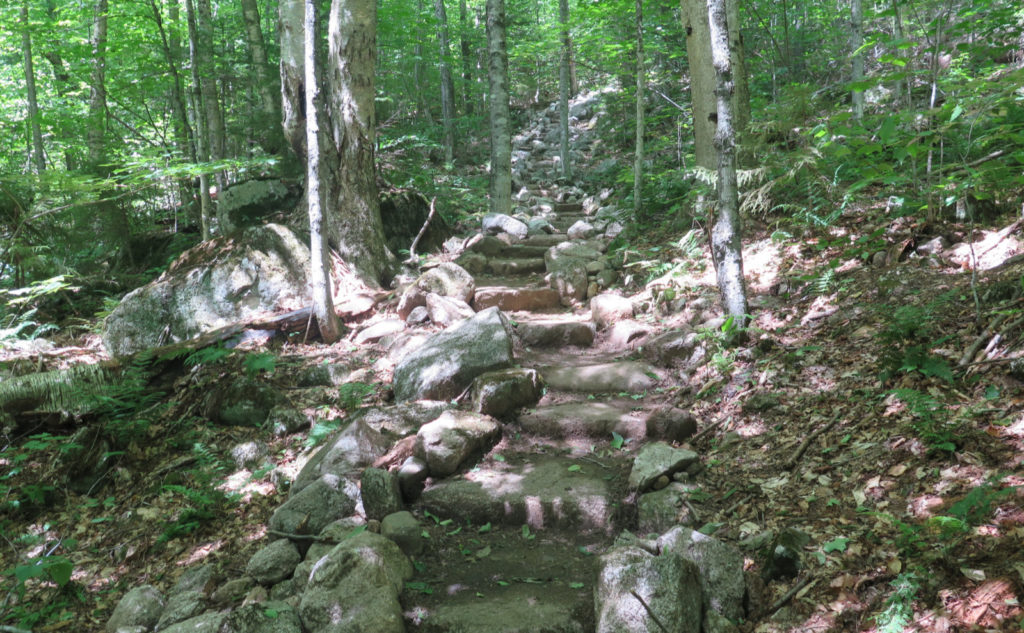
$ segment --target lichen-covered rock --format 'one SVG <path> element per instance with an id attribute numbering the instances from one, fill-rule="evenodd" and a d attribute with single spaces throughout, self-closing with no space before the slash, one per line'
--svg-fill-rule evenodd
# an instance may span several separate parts
<path id="1" fill-rule="evenodd" d="M 291 576 L 296 566 L 302 559 L 296 546 L 289 539 L 281 539 L 268 544 L 251 557 L 246 567 L 246 573 L 262 585 L 269 586 L 281 581 Z"/>
<path id="2" fill-rule="evenodd" d="M 293 495 L 273 513 L 269 523 L 270 529 L 288 534 L 316 534 L 327 525 L 336 519 L 354 514 L 360 505 L 358 488 L 353 482 L 331 474 L 326 474 Z"/>
<path id="3" fill-rule="evenodd" d="M 202 614 L 206 607 L 207 600 L 202 592 L 193 590 L 176 593 L 169 596 L 165 607 L 156 626 L 156 630 L 164 630 L 171 626 Z"/>
<path id="4" fill-rule="evenodd" d="M 473 411 L 499 418 L 503 418 L 514 413 L 518 409 L 535 405 L 543 395 L 544 383 L 536 369 L 520 368 L 510 368 L 480 375 L 473 382 Z"/>
<path id="5" fill-rule="evenodd" d="M 248 603 L 232 610 L 219 633 L 302 633 L 303 629 L 297 611 L 287 603 L 278 601 Z"/>
<path id="6" fill-rule="evenodd" d="M 415 307 L 426 306 L 426 296 L 431 293 L 441 296 L 458 299 L 468 304 L 472 299 L 475 288 L 475 282 L 473 276 L 465 269 L 457 264 L 450 262 L 446 262 L 425 272 L 403 292 L 397 308 L 400 318 L 406 319 Z"/>
<path id="7" fill-rule="evenodd" d="M 304 307 L 308 302 L 309 250 L 305 240 L 301 239 L 290 229 L 281 225 L 270 224 L 249 228 L 230 236 L 222 236 L 201 244 L 185 252 L 156 280 L 129 293 L 104 322 L 103 343 L 112 356 L 122 356 L 163 344 L 187 340 L 199 335 L 263 313 L 288 311 Z"/>
<path id="8" fill-rule="evenodd" d="M 407 556 L 415 556 L 422 552 L 424 547 L 424 540 L 422 527 L 414 515 L 407 511 L 400 511 L 386 516 L 381 522 L 381 535 L 394 541 Z"/>
<path id="9" fill-rule="evenodd" d="M 675 632 L 697 633 L 701 630 L 702 616 L 702 604 L 701 587 L 696 566 L 678 553 L 666 551 L 657 556 L 636 546 L 616 546 L 599 559 L 600 570 L 594 592 L 595 608 L 597 619 L 596 633 L 645 633 L 663 630 Z"/>
<path id="10" fill-rule="evenodd" d="M 482 221 L 482 230 L 486 233 L 494 235 L 505 233 L 517 239 L 521 240 L 526 238 L 529 232 L 529 228 L 527 224 L 508 215 L 504 214 L 492 214 L 485 215 Z"/>
<path id="11" fill-rule="evenodd" d="M 262 224 L 269 215 L 283 211 L 289 211 L 301 195 L 298 191 L 292 192 L 282 180 L 272 179 L 268 180 L 250 180 L 233 185 L 221 192 L 216 207 L 220 232 L 225 235 L 241 228 Z"/>
<path id="12" fill-rule="evenodd" d="M 425 399 L 449 400 L 458 396 L 479 374 L 510 366 L 513 361 L 511 328 L 503 314 L 496 308 L 489 308 L 429 338 L 424 344 L 404 357 L 396 366 L 394 372 L 394 393 L 397 401 Z"/>
<path id="13" fill-rule="evenodd" d="M 124 627 L 143 626 L 151 630 L 157 623 L 165 607 L 165 601 L 163 596 L 153 585 L 142 585 L 131 590 L 122 597 L 106 625 L 106 633 L 114 633 L 118 629 Z"/>
<path id="14" fill-rule="evenodd" d="M 360 488 L 362 501 L 366 517 L 370 519 L 382 520 L 385 516 L 402 510 L 402 502 L 397 475 L 386 470 L 375 468 L 369 468 L 363 471 L 360 480 Z"/>
<path id="15" fill-rule="evenodd" d="M 700 571 L 700 582 L 702 586 L 705 606 L 733 621 L 738 621 L 746 615 L 746 584 L 743 572 L 744 559 L 741 553 L 731 546 L 710 536 L 685 527 L 677 527 L 658 538 L 657 545 L 662 554 L 674 552 L 694 563 Z"/>
<path id="16" fill-rule="evenodd" d="M 695 452 L 684 449 L 676 449 L 663 442 L 653 442 L 642 447 L 636 455 L 629 478 L 630 488 L 644 492 L 650 488 L 658 478 L 664 476 L 670 478 L 674 474 L 685 470 L 700 459 Z"/>
<path id="17" fill-rule="evenodd" d="M 454 411 L 447 411 L 436 420 L 425 425 L 417 433 L 415 449 L 416 456 L 424 460 L 428 465 L 431 475 L 438 477 L 444 477 L 452 474 L 471 456 L 486 452 L 496 444 L 501 436 L 501 428 L 497 421 L 488 416 L 470 412 Z"/>
<path id="18" fill-rule="evenodd" d="M 590 304 L 593 320 L 598 329 L 603 329 L 616 322 L 632 318 L 634 311 L 633 304 L 628 298 L 613 294 L 605 293 L 592 298 Z"/>

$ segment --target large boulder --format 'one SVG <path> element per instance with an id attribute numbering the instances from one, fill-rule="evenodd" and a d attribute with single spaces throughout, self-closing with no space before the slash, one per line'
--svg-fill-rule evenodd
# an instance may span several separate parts
<path id="1" fill-rule="evenodd" d="M 301 193 L 298 188 L 290 189 L 283 181 L 276 179 L 268 180 L 250 180 L 229 187 L 220 194 L 216 212 L 221 234 L 225 235 L 242 228 L 260 225 L 271 215 L 289 211 L 299 200 Z"/>
<path id="2" fill-rule="evenodd" d="M 493 418 L 477 413 L 461 411 L 446 411 L 436 420 L 425 425 L 417 432 L 414 454 L 427 463 L 431 475 L 440 478 L 453 474 L 463 463 L 473 456 L 490 450 L 501 438 L 501 427 Z"/>
<path id="3" fill-rule="evenodd" d="M 489 308 L 427 339 L 421 346 L 410 353 L 397 364 L 394 371 L 394 393 L 397 401 L 424 399 L 450 400 L 461 394 L 477 376 L 486 372 L 511 366 L 513 359 L 511 327 L 506 317 L 496 308 Z"/>
<path id="4" fill-rule="evenodd" d="M 185 252 L 156 280 L 129 293 L 104 322 L 103 343 L 112 356 L 122 356 L 163 344 L 186 340 L 207 332 L 268 312 L 295 310 L 307 304 L 309 295 L 307 279 L 310 263 L 309 249 L 305 242 L 286 226 L 272 224 L 246 229 L 239 233 L 205 242 Z"/>
<path id="5" fill-rule="evenodd" d="M 600 570 L 594 594 L 598 633 L 645 633 L 662 630 L 676 632 L 701 632 L 702 612 L 702 592 L 697 566 L 676 552 L 663 552 L 658 556 L 636 546 L 616 546 L 600 558 Z"/>
<path id="6" fill-rule="evenodd" d="M 293 495 L 272 514 L 269 524 L 271 530 L 289 534 L 317 534 L 326 526 L 337 519 L 346 517 L 361 511 L 360 493 L 355 483 L 331 474 L 326 474 Z"/>
<path id="7" fill-rule="evenodd" d="M 744 557 L 740 552 L 731 546 L 710 536 L 686 527 L 677 526 L 657 539 L 657 546 L 662 555 L 669 553 L 676 553 L 694 563 L 700 572 L 699 577 L 702 588 L 705 608 L 712 610 L 733 621 L 740 621 L 746 614 L 747 590 L 743 573 Z"/>
<path id="8" fill-rule="evenodd" d="M 314 564 L 299 607 L 299 612 L 306 630 L 312 633 L 353 633 L 361 631 L 379 633 L 406 633 L 398 596 L 406 580 L 412 576 L 412 565 L 394 542 L 379 535 L 365 532 L 342 542 Z"/>
<path id="9" fill-rule="evenodd" d="M 142 585 L 131 590 L 121 599 L 107 623 L 106 628 L 107 633 L 113 633 L 123 627 L 141 626 L 148 630 L 157 623 L 165 606 L 165 599 L 156 588 L 151 585 Z"/>

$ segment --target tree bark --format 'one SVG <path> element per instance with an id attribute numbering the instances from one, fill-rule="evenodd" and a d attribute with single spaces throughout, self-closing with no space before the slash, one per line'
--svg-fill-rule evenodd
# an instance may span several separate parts
<path id="1" fill-rule="evenodd" d="M 460 38 L 460 42 L 462 73 L 463 107 L 466 115 L 472 115 L 474 110 L 472 91 L 472 71 L 471 48 L 469 40 L 468 21 L 468 13 L 466 0 L 459 0 Z"/>
<path id="2" fill-rule="evenodd" d="M 174 112 L 174 122 L 175 136 L 179 150 L 183 156 L 188 157 L 192 162 L 196 162 L 196 154 L 191 141 L 193 134 L 188 118 L 184 100 L 182 96 L 182 86 L 181 79 L 177 66 L 177 55 L 164 27 L 161 11 L 155 0 L 150 0 L 150 4 L 161 41 L 164 56 L 172 81 L 169 89 L 171 105 Z M 172 18 L 177 11 L 177 3 L 171 3 Z"/>
<path id="3" fill-rule="evenodd" d="M 571 43 L 569 31 L 569 11 L 568 0 L 559 0 L 559 13 L 561 48 L 559 74 L 559 101 L 560 123 L 560 157 L 562 176 L 567 179 L 571 179 L 573 175 L 569 143 L 569 96 L 571 88 L 570 60 L 571 54 Z"/>
<path id="4" fill-rule="evenodd" d="M 28 0 L 24 0 L 21 7 L 22 35 L 22 43 L 29 123 L 31 131 L 32 156 L 30 161 L 34 166 L 36 173 L 41 174 L 46 170 L 46 166 L 36 90 L 32 51 Z"/>
<path id="5" fill-rule="evenodd" d="M 374 85 L 376 54 L 376 0 L 332 0 L 328 36 L 329 53 L 327 85 L 331 88 L 327 106 L 330 137 L 333 143 L 328 154 L 331 173 L 324 178 L 330 184 L 327 190 L 328 212 L 328 241 L 354 269 L 366 284 L 377 287 L 390 280 L 394 257 L 385 244 L 375 176 L 375 132 Z"/>
<path id="6" fill-rule="evenodd" d="M 747 130 L 751 118 L 749 85 L 738 5 L 738 0 L 726 0 L 726 16 L 729 35 L 729 47 L 734 87 L 732 102 L 734 109 L 734 130 L 737 137 L 741 139 Z"/>
<path id="7" fill-rule="evenodd" d="M 281 151 L 284 140 L 280 129 L 277 124 L 281 117 L 279 102 L 280 98 L 275 90 L 268 64 L 268 60 L 258 8 L 256 0 L 241 0 L 242 15 L 245 25 L 246 37 L 255 78 L 256 87 L 260 100 L 261 120 L 257 122 L 257 140 L 262 148 L 269 154 L 276 154 Z"/>
<path id="8" fill-rule="evenodd" d="M 863 44 L 863 23 L 862 0 L 851 0 L 851 27 L 850 40 L 852 69 L 851 70 L 851 79 L 853 83 L 861 82 L 864 78 L 864 62 L 862 53 L 860 49 Z M 862 121 L 864 110 L 864 91 L 855 87 L 852 92 L 853 113 L 855 120 Z"/>
<path id="9" fill-rule="evenodd" d="M 195 6 L 193 0 L 186 0 L 186 16 L 189 34 L 189 50 L 192 85 L 192 98 L 193 110 L 196 122 L 196 155 L 199 162 L 209 161 L 208 126 L 201 88 L 201 83 L 199 57 L 199 38 Z M 202 169 L 199 176 L 200 184 L 200 217 L 201 235 L 203 240 L 209 240 L 211 236 L 210 221 L 212 214 L 212 203 L 209 184 L 209 175 L 206 169 Z"/>
<path id="10" fill-rule="evenodd" d="M 88 121 L 86 140 L 89 170 L 95 173 L 100 173 L 106 169 L 101 167 L 105 161 L 106 112 L 107 108 L 105 81 L 106 59 L 108 0 L 97 0 L 94 11 L 94 19 L 90 44 L 92 51 L 92 65 L 90 83 L 90 95 L 88 107 Z"/>
<path id="11" fill-rule="evenodd" d="M 440 51 L 440 64 L 442 119 L 444 134 L 443 142 L 446 162 L 450 164 L 453 160 L 454 144 L 454 86 L 449 61 L 450 55 L 449 34 L 446 10 L 444 0 L 435 0 L 435 13 L 438 23 L 438 36 Z"/>
<path id="12" fill-rule="evenodd" d="M 207 127 L 203 130 L 208 136 L 208 148 L 210 159 L 216 161 L 225 158 L 225 130 L 223 116 L 219 103 L 216 74 L 213 52 L 214 46 L 212 15 L 210 0 L 196 0 L 196 16 L 198 39 L 197 56 L 201 82 L 200 87 L 203 97 L 202 101 L 205 109 Z M 224 185 L 223 171 L 217 171 L 214 176 L 220 190 Z"/>
<path id="13" fill-rule="evenodd" d="M 490 91 L 490 138 L 491 142 L 490 163 L 490 212 L 495 213 L 509 213 L 511 209 L 511 141 L 508 72 L 508 61 L 505 28 L 505 9 L 504 0 L 486 0 L 486 28 L 488 44 L 488 72 Z"/>
<path id="14" fill-rule="evenodd" d="M 317 0 L 304 0 L 304 58 L 305 100 L 307 143 L 307 203 L 310 231 L 311 266 L 310 279 L 312 298 L 312 308 L 323 342 L 330 344 L 336 342 L 341 336 L 333 305 L 333 290 L 328 266 L 329 258 L 323 226 L 323 214 L 320 171 L 320 131 L 319 122 L 320 102 L 316 52 L 317 32 Z"/>
<path id="15" fill-rule="evenodd" d="M 733 83 L 725 5 L 726 0 L 707 0 L 707 7 L 712 57 L 717 82 L 716 91 L 718 110 L 715 144 L 719 154 L 718 175 L 718 202 L 717 217 L 712 232 L 712 251 L 722 303 L 726 313 L 734 318 L 734 322 L 740 329 L 746 326 L 747 305 L 743 269 L 740 219 L 738 209 L 738 199 L 733 120 Z"/>
<path id="16" fill-rule="evenodd" d="M 689 70 L 691 102 L 693 117 L 695 160 L 697 166 L 710 170 L 716 169 L 718 158 L 714 146 L 714 137 L 716 126 L 717 108 L 714 91 L 715 85 L 714 69 L 711 59 L 710 33 L 707 18 L 707 8 L 703 0 L 682 0 L 683 27 L 686 34 L 686 47 Z"/>
<path id="17" fill-rule="evenodd" d="M 300 160 L 304 160 L 306 156 L 306 134 L 305 129 L 303 52 L 304 48 L 303 31 L 304 9 L 303 0 L 280 0 L 279 9 L 280 71 L 282 114 L 281 125 L 284 136 L 296 157 Z"/>
<path id="18" fill-rule="evenodd" d="M 635 138 L 634 173 L 634 217 L 639 217 L 642 209 L 642 192 L 644 161 L 645 104 L 645 71 L 643 37 L 643 0 L 635 0 L 636 52 L 636 96 Z"/>

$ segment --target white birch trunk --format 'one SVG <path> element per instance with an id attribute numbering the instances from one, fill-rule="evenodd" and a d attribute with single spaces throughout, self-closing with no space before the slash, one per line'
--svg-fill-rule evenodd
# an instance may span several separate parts
<path id="1" fill-rule="evenodd" d="M 330 344 L 336 342 L 340 337 L 339 325 L 334 310 L 331 278 L 328 266 L 329 260 L 323 225 L 323 214 L 320 169 L 320 133 L 319 122 L 320 102 L 316 63 L 317 0 L 304 0 L 304 68 L 307 147 L 307 205 L 309 218 L 311 263 L 310 282 L 312 297 L 312 308 L 323 342 Z"/>

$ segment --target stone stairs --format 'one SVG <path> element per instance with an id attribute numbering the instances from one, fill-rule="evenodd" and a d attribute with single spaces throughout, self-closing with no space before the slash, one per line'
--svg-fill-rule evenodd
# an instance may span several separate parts
<path id="1" fill-rule="evenodd" d="M 621 530 L 636 528 L 635 494 L 627 485 L 632 459 L 629 449 L 648 436 L 646 395 L 663 383 L 663 376 L 649 364 L 601 348 L 607 333 L 598 330 L 583 300 L 569 296 L 552 278 L 551 249 L 568 243 L 602 255 L 610 238 L 593 228 L 585 236 L 593 240 L 569 239 L 569 229 L 581 223 L 609 225 L 608 214 L 598 223 L 600 202 L 577 187 L 550 181 L 557 145 L 538 145 L 537 139 L 548 137 L 556 121 L 544 116 L 528 134 L 517 135 L 514 155 L 540 157 L 532 170 L 519 172 L 522 179 L 536 178 L 515 196 L 522 220 L 546 220 L 545 230 L 532 231 L 523 240 L 485 234 L 467 240 L 467 253 L 457 261 L 474 274 L 477 285 L 472 305 L 477 311 L 496 306 L 513 320 L 521 347 L 516 356 L 520 366 L 538 369 L 547 386 L 541 402 L 507 422 L 503 441 L 466 472 L 428 485 L 415 507 L 422 515 L 449 521 L 447 530 L 434 529 L 422 569 L 402 598 L 408 630 L 429 633 L 583 633 L 595 630 L 593 591 L 596 580 L 596 558 Z M 594 275 L 602 267 L 589 261 L 580 264 L 589 278 L 584 298 L 603 288 Z"/>

